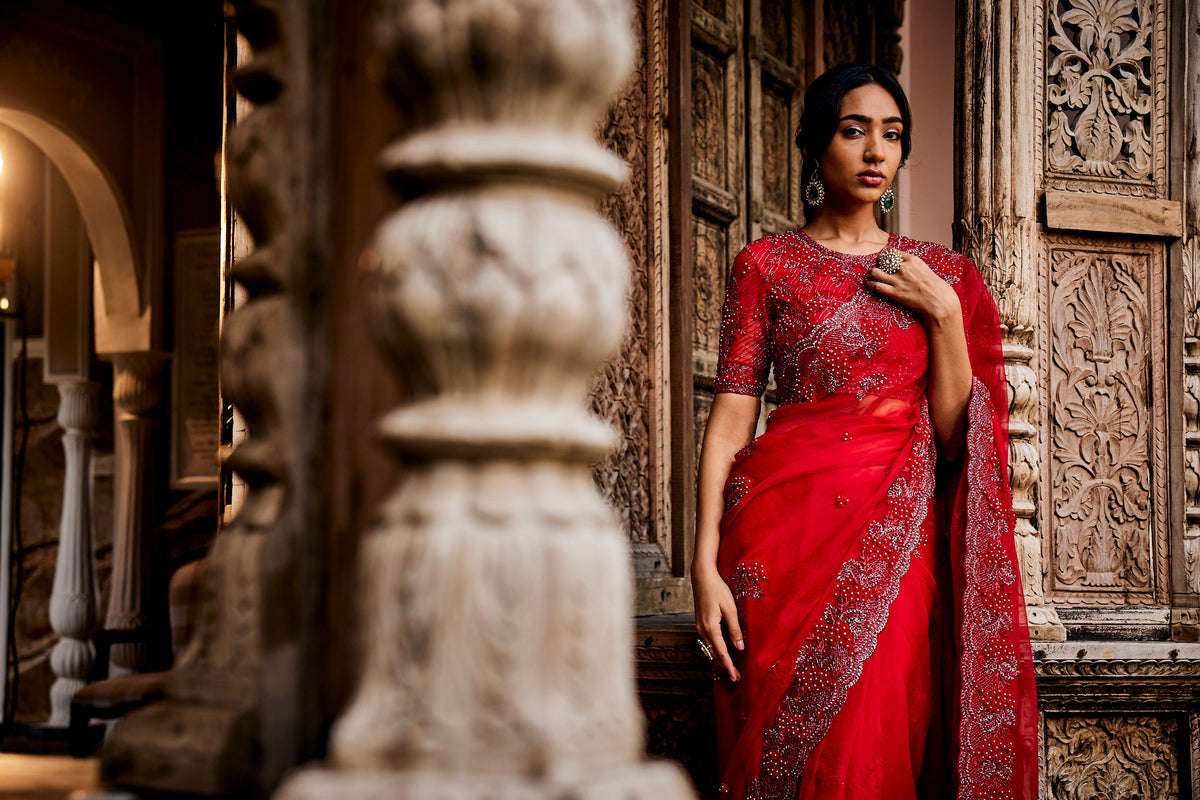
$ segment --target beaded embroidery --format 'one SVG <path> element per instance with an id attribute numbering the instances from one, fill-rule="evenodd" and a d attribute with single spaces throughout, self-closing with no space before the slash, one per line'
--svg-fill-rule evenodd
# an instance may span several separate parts
<path id="1" fill-rule="evenodd" d="M 742 475 L 738 475 L 732 479 L 726 496 L 725 505 L 725 510 L 728 511 L 738 504 L 743 498 L 753 483 L 749 477 Z"/>
<path id="2" fill-rule="evenodd" d="M 737 564 L 731 577 L 730 588 L 735 598 L 741 600 L 762 598 L 763 594 L 762 584 L 767 580 L 764 566 L 758 562 L 748 562 L 742 561 Z"/>
<path id="3" fill-rule="evenodd" d="M 874 264 L 875 255 L 841 255 L 819 245 L 802 232 L 790 231 L 749 244 L 738 257 L 730 274 L 722 317 L 719 359 L 715 385 L 716 391 L 758 396 L 763 392 L 772 362 L 776 373 L 776 395 L 781 405 L 812 400 L 831 394 L 900 396 L 922 391 L 927 362 L 925 331 L 911 312 L 864 287 L 863 280 Z M 959 282 L 963 257 L 938 245 L 892 236 L 888 245 L 917 254 L 950 284 Z M 849 296 L 845 301 L 831 299 Z"/>
<path id="4" fill-rule="evenodd" d="M 918 543 L 934 488 L 935 452 L 927 403 L 922 402 L 921 415 L 915 428 L 913 448 L 900 475 L 889 488 L 885 516 L 870 523 L 864 535 L 861 557 L 844 562 L 837 576 L 833 598 L 797 656 L 793 681 L 782 699 L 772 726 L 764 732 L 762 758 L 759 775 L 748 784 L 747 800 L 791 800 L 812 749 L 822 740 L 862 671 L 862 665 L 873 651 Z"/>
<path id="5" fill-rule="evenodd" d="M 1004 478 L 994 436 L 992 403 L 987 387 L 975 377 L 969 406 L 967 523 L 965 530 L 965 583 L 963 597 L 963 639 L 959 771 L 960 779 L 959 798 L 1012 798 L 1011 782 L 1015 755 L 1012 745 L 1017 722 L 1016 690 L 1020 662 L 1010 640 L 1016 620 L 1007 605 L 988 601 L 999 596 L 1018 579 L 1002 542 L 1012 522 L 1005 510 L 996 506 L 992 499 L 1000 496 Z"/>

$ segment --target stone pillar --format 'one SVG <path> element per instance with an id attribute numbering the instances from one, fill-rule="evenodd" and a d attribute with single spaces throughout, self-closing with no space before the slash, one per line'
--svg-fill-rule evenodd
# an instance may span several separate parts
<path id="1" fill-rule="evenodd" d="M 326 532 L 321 511 L 328 479 L 321 460 L 327 416 L 323 395 L 328 333 L 322 320 L 330 235 L 324 221 L 330 203 L 319 187 L 328 186 L 328 88 L 324 83 L 333 69 L 326 31 L 328 5 L 310 0 L 233 0 L 228 6 L 239 32 L 237 69 L 229 62 L 232 82 L 242 97 L 226 145 L 229 196 L 255 246 L 226 267 L 246 300 L 222 322 L 220 362 L 222 396 L 240 410 L 247 434 L 227 456 L 223 467 L 243 479 L 246 493 L 235 518 L 226 521 L 205 558 L 203 601 L 192 641 L 170 671 L 164 700 L 126 714 L 106 741 L 100 758 L 103 781 L 152 793 L 265 796 L 286 772 L 317 749 L 319 730 L 315 712 L 316 610 L 322 600 L 315 541 Z"/>
<path id="2" fill-rule="evenodd" d="M 71 698 L 84 685 L 95 655 L 90 637 L 94 630 L 97 615 L 91 501 L 92 438 L 96 421 L 98 385 L 87 381 L 74 380 L 58 383 L 60 402 L 57 419 L 64 432 L 65 475 L 59 545 L 49 609 L 51 626 L 60 638 L 51 651 L 50 662 L 56 678 L 50 689 L 51 713 L 50 726 L 66 726 L 69 722 Z"/>
<path id="3" fill-rule="evenodd" d="M 616 518 L 595 489 L 588 465 L 613 446 L 613 432 L 586 411 L 584 402 L 594 371 L 621 341 L 629 264 L 620 238 L 594 210 L 595 200 L 620 183 L 624 166 L 594 143 L 596 121 L 628 73 L 632 56 L 629 8 L 624 0 L 531 0 L 519 3 L 474 0 L 422 3 L 384 1 L 376 19 L 389 92 L 413 127 L 382 154 L 389 180 L 412 198 L 385 220 L 364 260 L 373 270 L 372 302 L 377 333 L 416 400 L 389 413 L 380 424 L 381 438 L 407 468 L 360 553 L 363 657 L 358 691 L 332 733 L 329 770 L 305 772 L 283 787 L 281 797 L 570 797 L 677 798 L 691 793 L 676 765 L 641 763 L 643 723 L 634 692 L 631 640 L 631 578 L 627 545 Z"/>
<path id="4" fill-rule="evenodd" d="M 1054 607 L 1044 600 L 1045 577 L 1037 500 L 1042 471 L 1038 438 L 1039 395 L 1046 388 L 1039 385 L 1038 351 L 1035 336 L 1039 302 L 1036 189 L 1036 161 L 1029 156 L 1040 147 L 1036 109 L 1037 60 L 1043 58 L 1033 37 L 1033 21 L 1042 8 L 1031 0 L 988 0 L 960 4 L 957 36 L 959 75 L 957 140 L 958 177 L 956 242 L 960 250 L 973 258 L 997 300 L 1010 393 L 1010 475 L 1016 518 L 1016 538 L 1032 639 L 1063 642 L 1067 635 Z"/>
<path id="5" fill-rule="evenodd" d="M 159 376 L 167 355 L 157 352 L 118 353 L 111 357 L 114 368 L 113 396 L 115 421 L 113 565 L 109 603 L 105 623 L 106 629 L 134 629 L 145 625 L 145 598 L 153 508 L 154 458 L 154 434 L 159 422 L 157 413 L 161 395 Z M 112 647 L 109 672 L 112 677 L 144 669 L 146 654 L 143 644 L 117 644 Z"/>

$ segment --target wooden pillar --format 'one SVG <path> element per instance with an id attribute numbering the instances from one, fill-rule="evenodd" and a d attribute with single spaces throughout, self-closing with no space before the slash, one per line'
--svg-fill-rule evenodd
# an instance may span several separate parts
<path id="1" fill-rule="evenodd" d="M 50 623 L 59 639 L 51 651 L 50 662 L 56 678 L 50 689 L 51 713 L 49 724 L 62 727 L 69 723 L 71 698 L 84 685 L 95 655 L 91 639 L 97 617 L 91 494 L 92 440 L 96 421 L 98 385 L 84 380 L 71 380 L 58 383 L 60 402 L 57 418 L 62 429 L 65 460 L 64 490 L 58 552 L 49 609 Z"/>
<path id="2" fill-rule="evenodd" d="M 635 700 L 630 642 L 631 586 L 627 541 L 592 481 L 589 464 L 613 446 L 613 433 L 586 411 L 584 401 L 595 370 L 621 341 L 629 264 L 619 236 L 593 206 L 624 177 L 621 163 L 593 142 L 596 121 L 630 69 L 633 43 L 625 0 L 536 0 L 515 4 L 462 0 L 438 3 L 381 2 L 375 23 L 390 95 L 414 126 L 381 157 L 390 181 L 412 198 L 385 220 L 365 258 L 375 284 L 368 294 L 379 338 L 415 400 L 388 413 L 378 427 L 384 442 L 407 467 L 361 551 L 362 672 L 356 695 L 333 729 L 329 768 L 301 774 L 283 788 L 281 797 L 688 797 L 691 791 L 677 766 L 642 764 L 642 719 Z"/>
<path id="3" fill-rule="evenodd" d="M 113 569 L 105 627 L 109 629 L 134 629 L 145 625 L 145 607 L 154 493 L 154 433 L 157 428 L 160 393 L 159 375 L 166 358 L 165 354 L 153 352 L 113 354 L 114 378 L 113 396 L 115 419 Z M 112 647 L 109 672 L 113 676 L 139 671 L 145 666 L 145 646 L 141 644 L 117 644 Z"/>
<path id="4" fill-rule="evenodd" d="M 957 41 L 959 74 L 957 79 L 956 160 L 957 248 L 975 260 L 998 303 L 1010 396 L 1010 474 L 1016 523 L 1016 538 L 1032 639 L 1063 642 L 1067 635 L 1054 607 L 1045 602 L 1042 533 L 1039 529 L 1038 487 L 1043 474 L 1039 444 L 1039 394 L 1047 389 L 1037 378 L 1041 369 L 1035 340 L 1039 299 L 1035 160 L 1031 156 L 1042 143 L 1037 128 L 1035 81 L 1039 74 L 1035 62 L 1043 57 L 1033 39 L 1033 19 L 1043 11 L 1034 0 L 985 0 L 959 4 Z"/>

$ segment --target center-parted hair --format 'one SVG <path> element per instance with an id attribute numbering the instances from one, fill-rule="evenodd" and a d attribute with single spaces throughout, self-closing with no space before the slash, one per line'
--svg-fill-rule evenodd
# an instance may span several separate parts
<path id="1" fill-rule="evenodd" d="M 911 108 L 905 93 L 894 74 L 884 68 L 876 66 L 846 64 L 831 68 L 815 79 L 806 91 L 804 107 L 795 141 L 804 156 L 801 172 L 801 187 L 807 186 L 816 168 L 818 159 L 823 155 L 837 129 L 842 101 L 847 93 L 863 86 L 873 84 L 881 86 L 893 97 L 899 109 L 903 127 L 900 139 L 903 165 L 911 152 Z M 805 200 L 805 216 L 811 217 L 812 208 Z"/>

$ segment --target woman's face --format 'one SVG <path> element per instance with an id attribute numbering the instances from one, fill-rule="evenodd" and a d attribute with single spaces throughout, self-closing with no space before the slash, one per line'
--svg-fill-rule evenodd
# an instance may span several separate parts
<path id="1" fill-rule="evenodd" d="M 900 165 L 902 156 L 901 135 L 903 129 L 900 110 L 888 91 L 876 84 L 868 84 L 852 90 L 843 97 L 836 131 L 820 161 L 822 177 L 830 200 L 839 205 L 876 202 L 890 186 Z"/>

